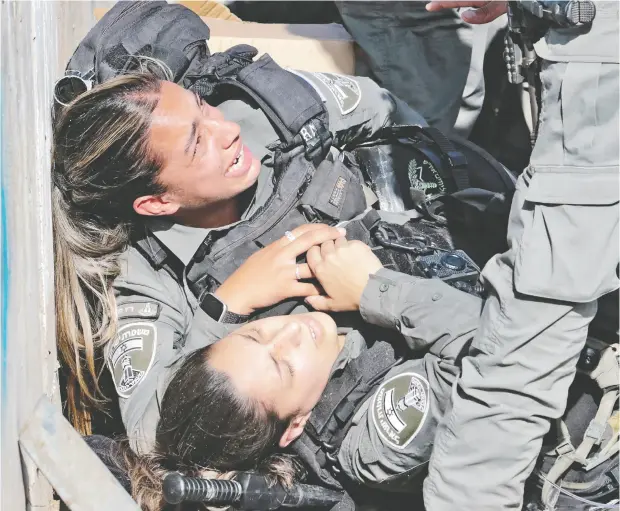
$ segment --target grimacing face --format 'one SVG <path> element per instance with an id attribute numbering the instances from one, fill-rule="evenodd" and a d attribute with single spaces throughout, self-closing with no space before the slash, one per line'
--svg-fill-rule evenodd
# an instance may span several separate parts
<path id="1" fill-rule="evenodd" d="M 207 104 L 195 94 L 171 82 L 162 81 L 158 104 L 153 112 L 149 135 L 149 148 L 162 158 L 164 164 L 158 179 L 166 188 L 165 199 L 177 209 L 197 209 L 231 199 L 251 187 L 256 181 L 260 172 L 260 163 L 242 142 L 239 125 L 226 120 L 218 109 Z M 166 210 L 164 214 L 173 214 L 177 211 Z"/>
<path id="2" fill-rule="evenodd" d="M 248 323 L 218 342 L 211 348 L 209 363 L 214 369 L 228 375 L 233 384 L 242 395 L 259 401 L 268 409 L 274 412 L 281 418 L 295 417 L 302 418 L 300 433 L 311 411 L 318 402 L 329 380 L 331 370 L 342 348 L 342 343 L 337 334 L 336 325 L 332 318 L 325 313 L 313 312 L 309 313 L 267 318 Z M 283 446 L 289 442 L 280 442 Z"/>

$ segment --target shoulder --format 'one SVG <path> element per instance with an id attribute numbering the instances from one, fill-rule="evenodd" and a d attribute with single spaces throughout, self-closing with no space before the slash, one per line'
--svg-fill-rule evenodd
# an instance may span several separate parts
<path id="1" fill-rule="evenodd" d="M 144 295 L 163 302 L 180 311 L 189 306 L 190 301 L 182 283 L 163 268 L 156 270 L 137 249 L 131 246 L 120 256 L 120 273 L 114 281 L 114 288 L 118 299 L 128 294 Z"/>
<path id="2" fill-rule="evenodd" d="M 383 381 L 369 396 L 354 418 L 354 422 L 342 445 L 339 460 L 344 471 L 351 479 L 365 485 L 387 487 L 399 487 L 399 491 L 408 491 L 411 480 L 419 474 L 429 460 L 436 424 L 432 408 L 431 392 L 423 371 L 419 371 L 416 364 L 405 363 L 398 369 L 390 372 Z"/>

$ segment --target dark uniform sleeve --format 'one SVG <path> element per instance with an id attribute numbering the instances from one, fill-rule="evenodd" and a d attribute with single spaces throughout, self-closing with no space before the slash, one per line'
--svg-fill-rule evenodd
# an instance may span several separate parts
<path id="1" fill-rule="evenodd" d="M 400 331 L 412 350 L 430 348 L 422 358 L 408 360 L 392 369 L 354 417 L 354 423 L 341 446 L 339 461 L 344 472 L 354 481 L 371 486 L 380 485 L 382 489 L 403 491 L 420 489 L 420 474 L 430 458 L 436 428 L 448 402 L 452 385 L 459 373 L 457 360 L 464 351 L 475 333 L 481 308 L 481 300 L 457 290 L 437 279 L 422 279 L 383 269 L 372 276 L 364 292 L 360 309 L 364 318 L 368 322 Z"/>
<path id="2" fill-rule="evenodd" d="M 233 329 L 233 325 L 226 325 L 215 322 L 199 308 L 194 316 L 193 308 L 187 299 L 182 285 L 164 270 L 156 271 L 133 249 L 129 249 L 123 262 L 122 272 L 114 284 L 116 295 L 118 322 L 118 330 L 115 339 L 105 347 L 106 364 L 111 373 L 118 396 L 122 418 L 132 447 L 141 452 L 148 452 L 154 444 L 160 404 L 167 385 L 179 360 L 192 351 L 213 343 Z"/>
<path id="3" fill-rule="evenodd" d="M 422 279 L 383 268 L 371 276 L 361 299 L 360 312 L 366 322 L 396 330 L 402 333 L 409 347 L 414 351 L 431 346 L 440 341 L 443 346 L 461 336 L 470 337 L 476 328 L 482 305 L 480 299 L 451 287 L 438 279 Z"/>

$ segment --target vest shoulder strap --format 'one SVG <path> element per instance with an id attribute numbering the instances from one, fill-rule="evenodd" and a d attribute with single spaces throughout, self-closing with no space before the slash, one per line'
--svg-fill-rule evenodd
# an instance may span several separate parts
<path id="1" fill-rule="evenodd" d="M 156 270 L 163 269 L 167 271 L 173 278 L 179 282 L 183 282 L 184 267 L 183 263 L 167 248 L 161 243 L 148 227 L 144 226 L 141 230 L 136 233 L 132 238 L 132 244 L 151 265 Z"/>
<path id="2" fill-rule="evenodd" d="M 308 467 L 323 483 L 335 488 L 341 488 L 342 484 L 338 478 L 340 471 L 337 462 L 338 451 L 352 424 L 352 420 L 357 410 L 366 400 L 388 371 L 403 359 L 396 359 L 393 347 L 389 342 L 377 341 L 331 377 L 320 401 L 314 409 L 303 434 L 292 446 L 296 454 L 305 462 Z"/>
<path id="3" fill-rule="evenodd" d="M 286 147 L 304 145 L 306 149 L 306 157 L 316 163 L 326 157 L 332 142 L 332 136 L 329 130 L 329 122 L 328 113 L 318 93 L 306 82 L 296 75 L 283 69 L 267 53 L 255 61 L 252 61 L 258 50 L 248 45 L 238 45 L 224 52 L 213 55 L 208 61 L 204 71 L 190 88 L 203 96 L 209 96 L 226 87 L 234 87 L 242 91 L 254 100 L 269 119 Z"/>

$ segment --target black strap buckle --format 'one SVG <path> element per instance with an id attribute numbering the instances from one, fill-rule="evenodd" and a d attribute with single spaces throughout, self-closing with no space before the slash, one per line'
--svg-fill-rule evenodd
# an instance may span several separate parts
<path id="1" fill-rule="evenodd" d="M 437 249 L 427 236 L 421 234 L 409 237 L 405 240 L 399 240 L 396 233 L 386 223 L 381 223 L 375 230 L 373 235 L 378 244 L 386 248 L 391 248 L 412 253 L 416 255 L 425 255 L 433 253 Z"/>
<path id="2" fill-rule="evenodd" d="M 214 78 L 218 81 L 231 76 L 236 76 L 241 69 L 252 63 L 254 58 L 258 53 L 257 49 L 249 45 L 242 44 L 233 47 L 224 52 L 214 54 L 207 62 L 203 75 Z"/>
<path id="3" fill-rule="evenodd" d="M 317 165 L 327 156 L 332 145 L 333 139 L 333 135 L 321 121 L 317 118 L 313 118 L 302 127 L 299 134 L 305 147 L 305 155 L 307 160 L 311 161 Z"/>
<path id="4" fill-rule="evenodd" d="M 301 212 L 309 224 L 310 223 L 320 223 L 322 219 L 315 209 L 311 206 L 307 204 L 302 204 L 298 206 Z"/>

